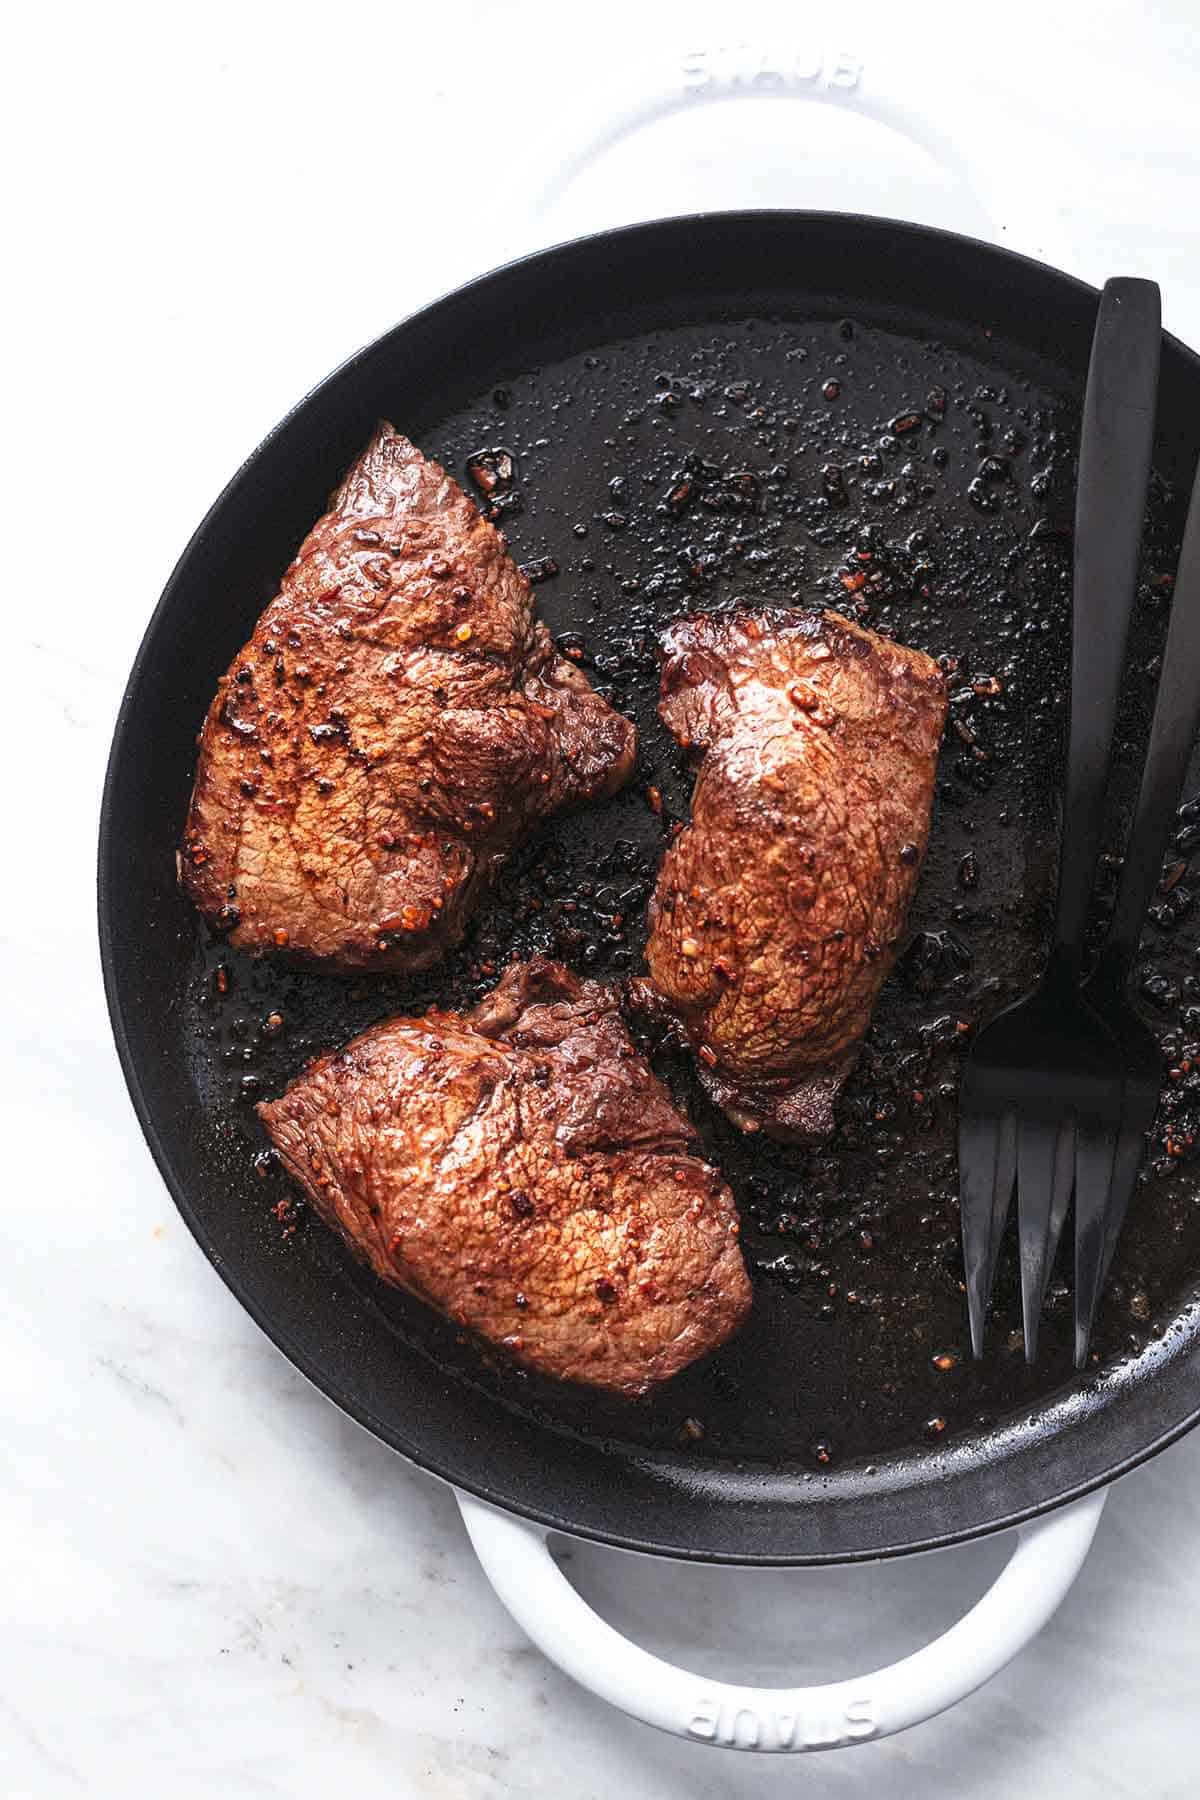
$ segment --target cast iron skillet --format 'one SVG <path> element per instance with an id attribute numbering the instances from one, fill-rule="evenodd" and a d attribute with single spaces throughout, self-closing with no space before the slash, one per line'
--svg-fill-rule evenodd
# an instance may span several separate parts
<path id="1" fill-rule="evenodd" d="M 113 1029 L 134 1105 L 163 1177 L 196 1238 L 241 1302 L 290 1359 L 356 1420 L 425 1469 L 544 1525 L 643 1551 L 728 1561 L 817 1563 L 925 1549 L 1013 1524 L 1109 1481 L 1186 1430 L 1200 1416 L 1198 1318 L 1190 1277 L 1200 1257 L 1189 1157 L 1160 1163 L 1136 1211 L 1098 1335 L 1103 1361 L 1072 1380 L 1065 1288 L 1035 1372 L 1020 1357 L 1011 1270 L 985 1364 L 964 1361 L 952 1145 L 956 1041 L 1036 969 L 1052 886 L 1053 811 L 1066 645 L 1072 451 L 1097 294 L 1066 276 L 998 249 L 921 227 L 839 215 L 753 212 L 669 220 L 571 243 L 497 271 L 427 308 L 351 359 L 284 420 L 233 479 L 186 548 L 148 627 L 119 713 L 104 796 L 99 851 L 99 937 Z M 741 594 L 840 605 L 948 658 L 955 699 L 912 949 L 887 991 L 835 1145 L 799 1162 L 742 1140 L 705 1110 L 683 1065 L 663 1065 L 739 1195 L 756 1287 L 755 1317 L 740 1341 L 645 1404 L 605 1401 L 498 1367 L 447 1325 L 362 1273 L 316 1221 L 296 1222 L 247 1100 L 279 1089 L 308 1056 L 396 1007 L 472 1000 L 510 954 L 544 947 L 615 979 L 639 962 L 646 891 L 671 822 L 685 813 L 690 777 L 654 723 L 654 628 L 686 608 L 720 606 Z M 516 451 L 524 510 L 504 518 L 517 557 L 560 564 L 537 593 L 550 626 L 643 728 L 643 759 L 633 787 L 609 806 L 553 828 L 520 856 L 461 952 L 427 978 L 356 985 L 249 964 L 210 939 L 176 891 L 173 866 L 204 706 L 297 544 L 380 415 L 460 473 L 470 452 L 499 442 Z M 1156 482 L 1118 771 L 1130 785 L 1181 524 L 1172 489 L 1188 482 L 1200 442 L 1200 362 L 1171 338 L 1164 347 Z M 1191 899 L 1180 875 L 1146 946 L 1145 987 L 1168 1047 L 1182 1062 L 1199 1018 L 1180 921 Z M 1190 1083 L 1184 1078 L 1163 1135 L 1187 1136 Z M 1186 808 L 1179 839 L 1184 863 L 1194 831 Z"/>

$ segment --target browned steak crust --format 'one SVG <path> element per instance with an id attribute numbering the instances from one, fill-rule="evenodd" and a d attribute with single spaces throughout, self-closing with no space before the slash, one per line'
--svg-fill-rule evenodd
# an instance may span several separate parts
<path id="1" fill-rule="evenodd" d="M 635 752 L 635 729 L 594 692 L 580 670 L 558 654 L 533 610 L 532 588 L 508 555 L 504 540 L 449 476 L 388 425 L 382 425 L 303 544 L 247 644 L 222 679 L 204 724 L 196 780 L 179 864 L 183 887 L 205 916 L 238 947 L 256 953 L 275 951 L 336 967 L 411 970 L 429 965 L 457 942 L 496 865 L 534 825 L 557 810 L 610 795 L 629 777 Z"/>
<path id="2" fill-rule="evenodd" d="M 308 1068 L 283 1094 L 258 1110 L 286 1165 L 319 1212 L 381 1277 L 406 1289 L 522 1362 L 549 1375 L 636 1396 L 723 1342 L 740 1326 L 751 1304 L 733 1199 L 717 1171 L 693 1155 L 691 1127 L 632 1045 L 610 989 L 540 959 L 510 968 L 494 993 L 469 1015 L 439 1012 L 384 1022 Z"/>
<path id="3" fill-rule="evenodd" d="M 651 936 L 646 953 L 653 999 L 681 1023 L 697 1055 L 700 1079 L 737 1125 L 788 1139 L 822 1135 L 833 1127 L 832 1107 L 895 959 L 928 837 L 938 748 L 946 710 L 945 680 L 933 660 L 831 614 L 770 610 L 682 620 L 666 634 L 660 713 L 680 742 L 702 754 L 689 824 L 667 852 L 651 905 Z"/>

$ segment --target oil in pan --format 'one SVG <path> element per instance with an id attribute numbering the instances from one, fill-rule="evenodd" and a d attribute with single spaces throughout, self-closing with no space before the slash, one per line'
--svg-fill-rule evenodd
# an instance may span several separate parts
<path id="1" fill-rule="evenodd" d="M 505 531 L 559 646 L 640 728 L 636 779 L 610 803 L 553 823 L 513 859 L 459 950 L 420 977 L 349 981 L 250 963 L 195 929 L 195 1070 L 232 1183 L 255 1186 L 255 1203 L 282 1254 L 349 1261 L 348 1252 L 299 1208 L 267 1150 L 249 1102 L 280 1089 L 306 1059 L 392 1012 L 474 1003 L 511 958 L 545 950 L 584 972 L 619 981 L 641 967 L 648 899 L 666 840 L 686 817 L 693 774 L 657 718 L 657 634 L 671 618 L 748 599 L 833 608 L 942 660 L 951 694 L 931 842 L 905 953 L 884 994 L 829 1143 L 802 1152 L 743 1137 L 705 1103 L 684 1059 L 659 1051 L 654 1060 L 738 1196 L 756 1307 L 736 1341 L 647 1400 L 633 1402 L 564 1387 L 512 1369 L 364 1272 L 354 1275 L 393 1329 L 497 1398 L 564 1431 L 617 1440 L 633 1451 L 690 1443 L 698 1455 L 825 1466 L 986 1429 L 1045 1400 L 1071 1380 L 1071 1301 L 1060 1271 L 1052 1282 L 1037 1367 L 1025 1366 L 1014 1246 L 1001 1259 L 988 1358 L 974 1365 L 967 1350 L 956 1188 L 956 1090 L 962 1055 L 975 1026 L 1034 982 L 1048 934 L 1066 703 L 1076 411 L 1037 377 L 1000 373 L 982 330 L 971 353 L 912 341 L 857 321 L 753 320 L 672 330 L 598 347 L 528 377 L 511 370 L 471 406 L 420 434 L 421 448 L 458 475 Z M 1171 1064 L 1147 1167 L 1094 1334 L 1095 1362 L 1137 1351 L 1200 1260 L 1195 1156 L 1200 1154 L 1200 969 L 1187 921 L 1194 900 L 1188 859 L 1200 846 L 1200 799 L 1182 808 L 1176 846 L 1144 939 L 1139 988 Z M 1116 762 L 1114 830 L 1135 786 L 1182 519 L 1176 497 L 1154 482 Z"/>

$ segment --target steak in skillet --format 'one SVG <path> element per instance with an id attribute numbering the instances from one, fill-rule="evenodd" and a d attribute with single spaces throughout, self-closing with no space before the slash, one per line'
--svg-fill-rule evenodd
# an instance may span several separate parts
<path id="1" fill-rule="evenodd" d="M 935 662 L 837 616 L 770 609 L 682 620 L 665 634 L 660 714 L 680 743 L 701 756 L 690 821 L 666 855 L 650 908 L 649 982 L 635 985 L 635 995 L 678 1021 L 697 1055 L 699 1076 L 711 1096 L 738 1126 L 792 1140 L 823 1135 L 833 1128 L 832 1108 L 896 955 L 928 838 L 938 748 L 946 711 L 945 682 Z"/>
<path id="2" fill-rule="evenodd" d="M 468 1015 L 438 1012 L 384 1021 L 304 1071 L 279 1098 L 257 1109 L 287 1168 L 320 1213 L 376 1272 L 542 1373 L 636 1396 L 720 1344 L 740 1326 L 751 1304 L 732 1195 L 716 1171 L 692 1154 L 692 1129 L 632 1045 L 610 990 L 541 958 L 510 967 L 493 993 Z"/>
<path id="3" fill-rule="evenodd" d="M 340 969 L 419 970 L 458 942 L 492 872 L 529 829 L 562 808 L 609 796 L 625 782 L 634 763 L 635 729 L 592 690 L 582 672 L 559 655 L 534 612 L 531 587 L 507 553 L 504 540 L 445 471 L 384 423 L 338 489 L 329 511 L 310 532 L 252 635 L 221 681 L 201 734 L 199 761 L 180 863 L 182 886 L 209 921 L 238 947 L 256 953 L 275 950 Z"/>

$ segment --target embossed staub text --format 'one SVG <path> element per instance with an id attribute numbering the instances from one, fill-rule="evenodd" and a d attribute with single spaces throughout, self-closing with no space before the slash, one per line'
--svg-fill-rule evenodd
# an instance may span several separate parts
<path id="1" fill-rule="evenodd" d="M 869 1695 L 855 1696 L 844 1708 L 826 1713 L 810 1708 L 793 1712 L 783 1709 L 744 1706 L 734 1707 L 706 1694 L 699 1697 L 687 1723 L 687 1735 L 716 1744 L 765 1752 L 829 1748 L 872 1737 L 877 1729 L 874 1705 Z"/>
<path id="2" fill-rule="evenodd" d="M 709 48 L 684 55 L 681 71 L 684 95 L 695 98 L 739 92 L 793 91 L 818 88 L 855 90 L 862 80 L 863 62 L 856 55 L 819 44 L 800 45 L 759 42 Z"/>

